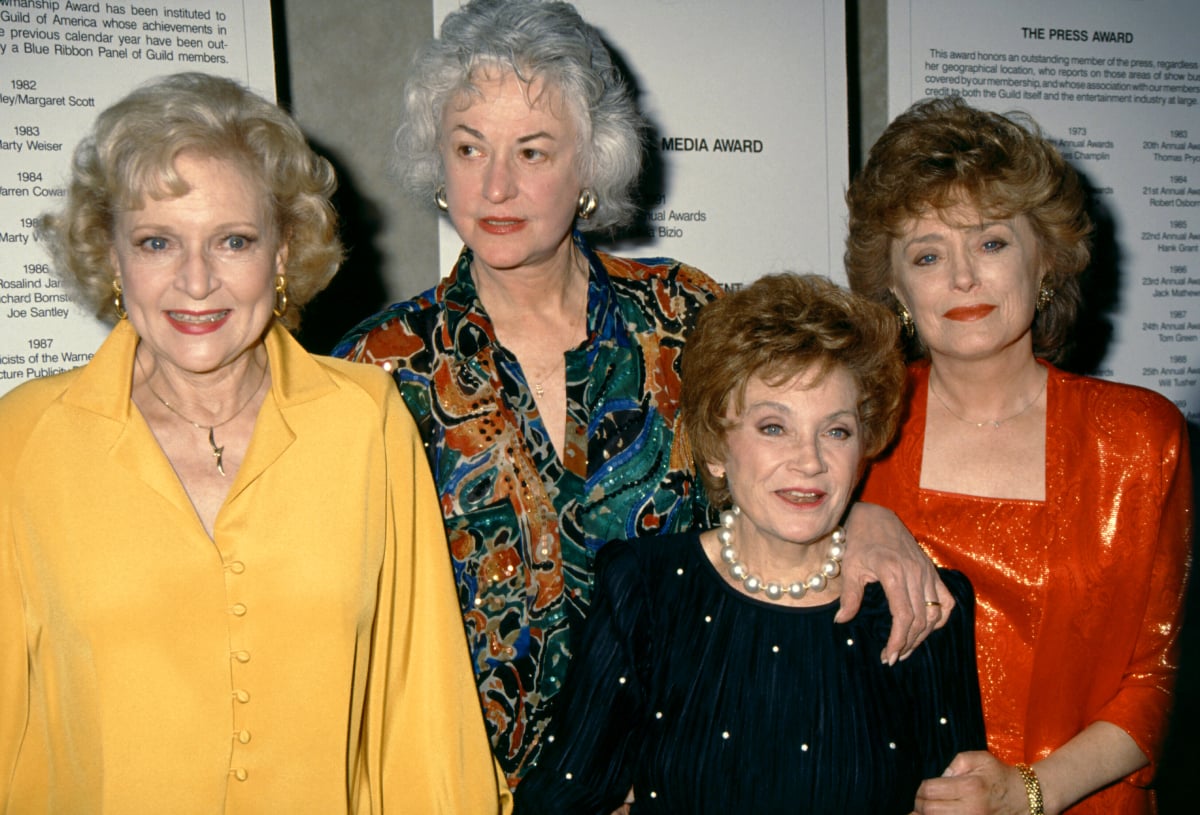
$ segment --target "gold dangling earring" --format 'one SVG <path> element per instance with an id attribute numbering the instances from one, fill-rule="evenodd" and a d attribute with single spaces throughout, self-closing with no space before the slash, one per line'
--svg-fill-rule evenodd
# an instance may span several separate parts
<path id="1" fill-rule="evenodd" d="M 906 339 L 912 339 L 915 334 L 915 323 L 911 314 L 903 304 L 899 302 L 897 314 L 900 324 L 902 333 Z"/>
<path id="2" fill-rule="evenodd" d="M 1035 306 L 1036 313 L 1042 313 L 1055 297 L 1055 290 L 1044 281 L 1040 284 Z"/>
<path id="3" fill-rule="evenodd" d="M 440 185 L 435 192 L 434 200 L 437 207 L 444 212 L 448 212 L 449 208 L 448 200 L 446 197 L 445 185 Z"/>
<path id="4" fill-rule="evenodd" d="M 577 214 L 580 219 L 584 220 L 588 220 L 598 207 L 598 200 L 595 194 L 589 189 L 584 188 L 580 194 L 577 205 Z"/>
<path id="5" fill-rule="evenodd" d="M 118 278 L 114 278 L 111 283 L 113 294 L 113 308 L 119 320 L 123 320 L 127 318 L 127 314 L 123 302 L 123 289 Z"/>
<path id="6" fill-rule="evenodd" d="M 285 276 L 281 274 L 276 276 L 275 281 L 275 303 L 273 309 L 273 313 L 276 318 L 281 318 L 286 313 L 288 305 L 287 286 L 287 280 Z"/>

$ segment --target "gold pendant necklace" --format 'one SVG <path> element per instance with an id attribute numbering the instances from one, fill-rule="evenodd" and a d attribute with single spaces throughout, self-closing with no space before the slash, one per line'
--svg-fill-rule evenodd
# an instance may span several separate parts
<path id="1" fill-rule="evenodd" d="M 240 415 L 254 398 L 262 387 L 267 369 L 265 364 L 261 372 L 259 381 L 249 396 L 230 417 L 222 421 L 207 426 L 208 434 L 207 439 L 219 473 L 224 478 L 223 457 L 224 447 L 217 444 L 215 437 L 215 429 L 227 424 Z M 140 360 L 135 354 L 135 360 L 142 373 L 145 386 L 156 399 L 172 413 L 201 431 L 206 430 L 205 426 L 187 417 L 154 390 Z"/>

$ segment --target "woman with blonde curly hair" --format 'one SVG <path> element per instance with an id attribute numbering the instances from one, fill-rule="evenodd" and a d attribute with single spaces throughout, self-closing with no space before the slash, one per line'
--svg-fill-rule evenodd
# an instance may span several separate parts
<path id="1" fill-rule="evenodd" d="M 477 705 L 436 500 L 414 425 L 387 376 L 373 369 L 307 354 L 288 333 L 300 310 L 334 275 L 342 255 L 331 205 L 334 174 L 284 112 L 229 79 L 181 73 L 142 86 L 104 112 L 76 152 L 65 208 L 43 220 L 58 271 L 78 285 L 79 297 L 117 325 L 91 361 L 79 369 L 21 385 L 0 403 L 0 812 L 381 812 L 496 813 L 501 795 Z"/>
<path id="2" fill-rule="evenodd" d="M 957 756 L 945 777 L 926 782 L 915 804 L 919 813 L 1153 813 L 1154 793 L 1147 789 L 1164 740 L 1171 701 L 1191 534 L 1191 480 L 1186 425 L 1178 409 L 1162 396 L 1140 388 L 1073 375 L 1054 367 L 1065 351 L 1079 302 L 1080 276 L 1089 261 L 1090 225 L 1081 180 L 1032 120 L 974 109 L 958 98 L 920 101 L 886 128 L 847 194 L 850 209 L 846 264 L 852 288 L 894 309 L 913 353 L 908 408 L 896 448 L 873 465 L 863 496 L 893 508 L 940 565 L 962 570 L 976 587 L 978 657 L 989 750 Z"/>

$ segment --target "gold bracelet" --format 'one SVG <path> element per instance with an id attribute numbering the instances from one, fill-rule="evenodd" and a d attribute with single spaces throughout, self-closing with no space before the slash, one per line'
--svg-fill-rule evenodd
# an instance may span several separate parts
<path id="1" fill-rule="evenodd" d="M 1045 815 L 1043 797 L 1040 782 L 1036 773 L 1028 764 L 1018 762 L 1015 766 L 1021 777 L 1025 787 L 1031 815 Z"/>

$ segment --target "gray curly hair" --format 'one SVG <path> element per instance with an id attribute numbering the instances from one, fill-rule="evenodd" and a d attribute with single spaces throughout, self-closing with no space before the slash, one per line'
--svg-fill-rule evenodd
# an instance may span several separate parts
<path id="1" fill-rule="evenodd" d="M 569 2 L 530 0 L 474 0 L 445 17 L 439 37 L 428 42 L 417 55 L 413 74 L 405 86 L 401 124 L 396 137 L 398 171 L 405 189 L 417 199 L 431 203 L 445 176 L 439 145 L 442 115 L 447 103 L 479 92 L 473 83 L 490 68 L 513 73 L 526 84 L 538 79 L 562 95 L 568 114 L 575 117 L 579 136 L 577 173 L 599 202 L 591 218 L 577 222 L 581 230 L 600 232 L 628 224 L 637 212 L 632 192 L 642 166 L 645 123 L 596 28 L 585 22 Z"/>

